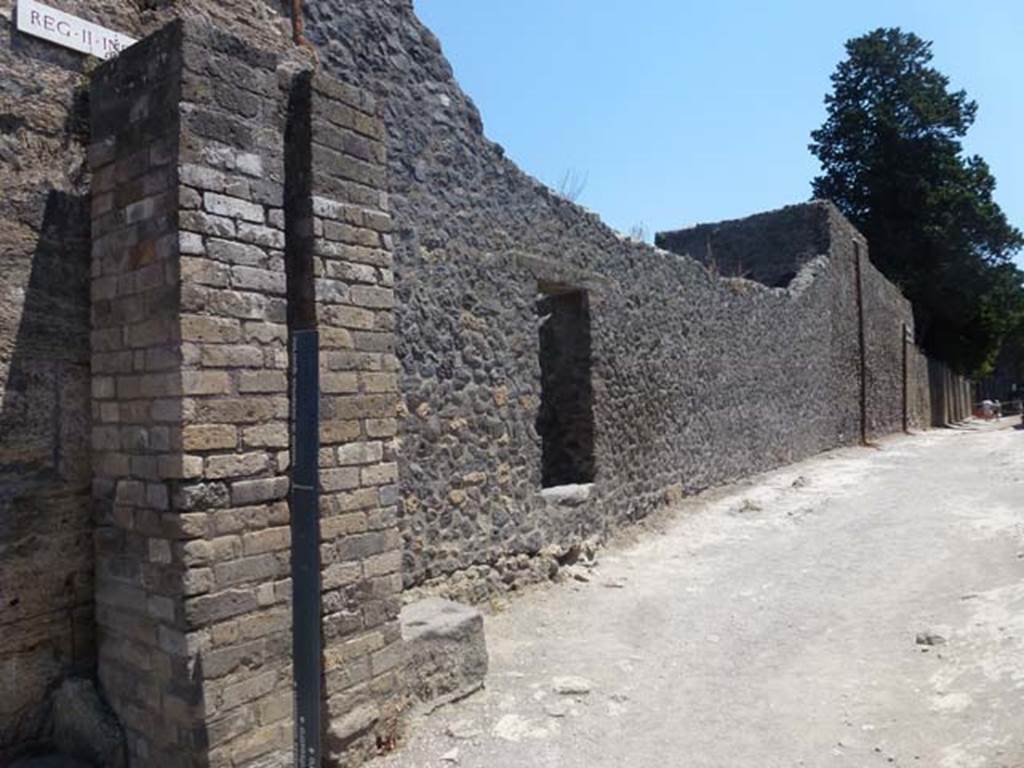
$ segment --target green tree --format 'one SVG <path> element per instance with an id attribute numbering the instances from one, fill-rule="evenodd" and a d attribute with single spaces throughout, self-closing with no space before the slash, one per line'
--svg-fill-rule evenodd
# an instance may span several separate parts
<path id="1" fill-rule="evenodd" d="M 928 353 L 964 372 L 983 374 L 990 370 L 1006 335 L 1020 325 L 1015 320 L 1024 305 L 1023 275 L 1009 260 L 1024 243 L 1021 232 L 1012 226 L 993 198 L 995 180 L 983 158 L 964 155 L 960 141 L 976 119 L 977 106 L 963 90 L 951 91 L 948 78 L 931 66 L 931 43 L 893 27 L 877 30 L 846 42 L 847 56 L 831 76 L 833 91 L 826 96 L 827 120 L 813 133 L 810 148 L 820 161 L 824 172 L 812 182 L 814 197 L 831 199 L 868 239 L 873 263 L 902 289 L 914 305 L 918 335 Z"/>

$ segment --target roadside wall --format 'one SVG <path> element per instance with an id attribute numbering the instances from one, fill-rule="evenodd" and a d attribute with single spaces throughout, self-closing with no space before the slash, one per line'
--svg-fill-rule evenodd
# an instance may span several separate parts
<path id="1" fill-rule="evenodd" d="M 309 208 L 317 320 L 321 333 L 324 629 L 329 748 L 354 759 L 393 725 L 397 684 L 396 618 L 400 588 L 438 588 L 473 599 L 549 575 L 581 542 L 645 515 L 681 495 L 860 439 L 862 379 L 870 435 L 902 427 L 901 343 L 907 305 L 870 265 L 862 238 L 827 204 L 798 206 L 694 234 L 685 248 L 700 260 L 629 241 L 517 169 L 484 134 L 480 114 L 455 81 L 437 40 L 415 17 L 409 0 L 306 0 L 306 23 L 327 79 L 311 91 Z M 273 56 L 293 47 L 277 1 L 61 0 L 61 8 L 140 38 L 179 15 L 236 32 L 246 42 L 200 37 L 173 88 L 133 56 L 139 71 L 111 89 L 143 88 L 123 103 L 86 95 L 95 62 L 1 26 L 11 44 L 0 49 L 0 172 L 5 180 L 0 348 L 0 456 L 0 758 L 43 737 L 47 691 L 66 673 L 96 671 L 97 623 L 104 685 L 128 728 L 136 761 L 177 758 L 180 743 L 202 744 L 227 761 L 284 759 L 289 741 L 287 446 L 285 229 L 281 198 L 286 92 L 273 90 L 295 74 Z M 569 504 L 542 493 L 542 443 L 537 420 L 543 398 L 538 293 L 584 291 L 587 299 L 594 484 Z M 919 356 L 909 356 L 908 411 L 944 424 L 965 414 L 966 384 Z M 90 118 L 113 136 L 119 157 L 90 137 Z M 720 243 L 702 256 L 696 250 L 718 229 Z"/>
<path id="2" fill-rule="evenodd" d="M 895 286 L 891 283 L 870 263 L 866 242 L 862 247 L 863 314 L 865 343 L 867 422 L 868 439 L 903 430 L 904 406 L 904 370 L 903 363 L 906 328 L 912 335 L 914 326 L 912 307 Z M 908 367 L 908 375 L 914 370 Z"/>
<path id="3" fill-rule="evenodd" d="M 734 261 L 744 272 L 764 263 L 767 283 L 789 279 L 781 289 L 746 280 L 720 280 L 696 260 L 625 240 L 587 212 L 557 196 L 506 160 L 502 148 L 484 138 L 480 114 L 455 81 L 436 38 L 419 23 L 405 0 L 347 3 L 336 0 L 311 0 L 306 4 L 307 34 L 320 49 L 324 68 L 376 92 L 385 103 L 392 210 L 396 227 L 396 285 L 403 402 L 402 521 L 406 587 L 437 586 L 472 598 L 546 574 L 572 544 L 644 515 L 676 496 L 860 439 L 858 335 L 851 228 L 833 212 L 796 208 L 761 221 L 751 220 L 739 239 L 788 248 L 785 256 L 748 265 L 746 255 Z M 542 441 L 535 428 L 542 393 L 534 303 L 540 286 L 552 283 L 589 292 L 596 474 L 589 498 L 572 506 L 553 503 L 541 490 Z M 864 362 L 869 437 L 902 428 L 902 326 L 910 309 L 871 267 L 863 244 Z"/>

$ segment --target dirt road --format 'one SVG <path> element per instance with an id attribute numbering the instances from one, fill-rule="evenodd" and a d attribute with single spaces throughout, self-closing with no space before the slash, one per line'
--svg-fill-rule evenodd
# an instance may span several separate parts
<path id="1" fill-rule="evenodd" d="M 589 580 L 538 589 L 486 618 L 491 668 L 486 690 L 414 724 L 406 748 L 375 764 L 378 768 L 665 768 L 766 768 L 800 766 L 916 766 L 960 768 L 1024 766 L 1024 433 L 1005 420 L 999 429 L 986 425 L 883 440 L 877 449 L 842 449 L 685 503 L 662 527 L 600 554 Z"/>

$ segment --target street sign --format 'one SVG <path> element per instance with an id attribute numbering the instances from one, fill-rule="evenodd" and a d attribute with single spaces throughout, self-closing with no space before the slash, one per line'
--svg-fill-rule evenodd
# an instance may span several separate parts
<path id="1" fill-rule="evenodd" d="M 133 38 L 32 0 L 17 0 L 17 30 L 35 36 L 65 47 L 105 59 L 111 58 L 136 42 Z"/>

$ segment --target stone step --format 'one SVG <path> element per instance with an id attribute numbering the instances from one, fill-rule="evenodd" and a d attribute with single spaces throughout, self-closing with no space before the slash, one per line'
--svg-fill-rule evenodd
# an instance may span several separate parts
<path id="1" fill-rule="evenodd" d="M 406 679 L 408 689 L 417 702 L 416 709 L 428 711 L 466 696 L 483 687 L 488 667 L 483 615 L 475 608 L 440 598 L 428 598 L 405 606 L 400 615 L 401 630 L 407 658 Z"/>

